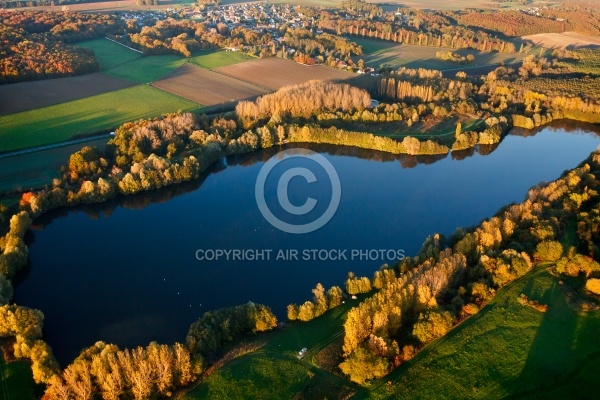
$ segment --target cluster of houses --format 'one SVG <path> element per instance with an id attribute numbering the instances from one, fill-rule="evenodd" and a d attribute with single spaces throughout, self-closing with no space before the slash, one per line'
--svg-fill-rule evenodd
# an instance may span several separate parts
<path id="1" fill-rule="evenodd" d="M 546 10 L 549 8 L 545 6 L 541 8 L 541 9 L 537 7 L 531 7 L 527 9 L 518 10 L 520 11 L 527 14 L 532 15 L 539 17 L 541 16 L 540 14 L 540 10 Z M 556 18 L 556 21 L 560 22 L 564 22 L 566 20 L 563 18 Z"/>
<path id="2" fill-rule="evenodd" d="M 221 6 L 206 6 L 202 7 L 190 6 L 182 8 L 179 12 L 179 16 L 210 24 L 217 24 L 222 23 L 227 25 L 230 29 L 239 26 L 259 31 L 270 30 L 277 30 L 284 25 L 293 28 L 304 28 L 312 26 L 313 20 L 298 12 L 292 7 L 286 5 L 282 6 L 267 5 L 266 3 L 252 3 L 250 4 L 236 4 Z"/>
<path id="3" fill-rule="evenodd" d="M 169 13 L 169 9 L 164 11 L 132 11 L 121 13 L 120 12 L 119 17 L 123 20 L 135 20 L 138 24 L 143 25 L 151 23 L 154 21 L 167 19 Z"/>
<path id="4" fill-rule="evenodd" d="M 524 13 L 537 16 L 540 16 L 540 8 L 536 7 L 531 7 L 527 9 L 519 10 L 522 11 Z"/>
<path id="5" fill-rule="evenodd" d="M 265 3 L 254 3 L 236 4 L 220 6 L 211 4 L 205 5 L 183 5 L 177 9 L 171 8 L 149 11 L 132 11 L 120 13 L 120 18 L 129 21 L 134 20 L 138 26 L 152 25 L 159 20 L 163 20 L 169 17 L 183 18 L 204 23 L 217 33 L 217 25 L 225 24 L 229 30 L 239 27 L 255 31 L 261 34 L 268 33 L 278 44 L 283 46 L 289 58 L 293 57 L 296 50 L 286 44 L 283 35 L 282 28 L 306 28 L 318 35 L 324 32 L 316 26 L 315 19 L 302 13 L 302 9 L 286 5 L 271 5 Z M 351 69 L 346 61 L 336 58 L 336 67 L 340 69 Z M 367 67 L 357 69 L 359 74 L 375 74 L 375 69 Z M 240 48 L 230 47 L 227 51 L 240 51 Z M 351 19 L 357 17 L 349 15 L 345 17 Z M 272 45 L 261 45 L 270 49 Z M 352 70 L 356 70 L 356 66 L 352 66 Z M 397 18 L 405 17 L 400 14 Z"/>

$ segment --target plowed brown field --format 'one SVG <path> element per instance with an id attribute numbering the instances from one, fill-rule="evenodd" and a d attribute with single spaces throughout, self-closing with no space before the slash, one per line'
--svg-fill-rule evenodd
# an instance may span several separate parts
<path id="1" fill-rule="evenodd" d="M 168 75 L 152 84 L 155 87 L 185 98 L 205 106 L 210 106 L 249 98 L 266 93 L 268 90 L 229 76 L 197 67 L 190 64 L 184 64 Z"/>
<path id="2" fill-rule="evenodd" d="M 322 65 L 308 66 L 291 61 L 275 58 L 266 58 L 223 67 L 215 69 L 217 72 L 264 87 L 275 90 L 287 85 L 303 83 L 310 80 L 345 79 L 356 77 L 356 75 L 351 73 Z"/>
<path id="3" fill-rule="evenodd" d="M 98 73 L 73 77 L 7 84 L 0 86 L 0 116 L 49 106 L 130 87 L 136 85 L 136 83 Z"/>

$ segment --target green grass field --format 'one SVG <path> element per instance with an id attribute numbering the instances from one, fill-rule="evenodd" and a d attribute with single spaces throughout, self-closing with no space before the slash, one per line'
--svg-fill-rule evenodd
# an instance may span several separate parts
<path id="1" fill-rule="evenodd" d="M 52 179 L 60 177 L 60 167 L 68 163 L 69 156 L 79 150 L 84 146 L 94 146 L 103 149 L 111 136 L 105 136 L 104 138 L 71 145 L 48 149 L 20 155 L 3 158 L 0 157 L 0 193 L 17 190 L 24 191 L 40 188 L 46 185 L 52 184 Z"/>
<path id="2" fill-rule="evenodd" d="M 145 56 L 119 65 L 106 71 L 105 74 L 119 78 L 141 83 L 150 83 L 157 80 L 172 71 L 186 62 L 184 57 L 176 55 L 158 55 L 156 56 Z"/>
<path id="3" fill-rule="evenodd" d="M 349 308 L 358 302 L 350 301 L 343 305 L 328 312 L 321 317 L 306 323 L 295 323 L 281 331 L 259 336 L 257 340 L 268 339 L 267 344 L 256 352 L 245 355 L 233 360 L 211 375 L 199 385 L 187 393 L 183 398 L 188 400 L 209 398 L 230 399 L 242 399 L 294 398 L 297 393 L 304 398 L 336 398 L 339 393 L 349 393 L 365 390 L 340 377 L 319 368 L 313 363 L 313 357 L 341 335 L 344 318 Z M 303 347 L 308 347 L 307 355 L 300 361 L 296 356 Z"/>
<path id="4" fill-rule="evenodd" d="M 363 387 L 355 386 L 339 376 L 319 368 L 314 361 L 317 354 L 340 337 L 346 312 L 353 304 L 348 303 L 311 322 L 294 324 L 284 330 L 262 336 L 268 343 L 257 351 L 237 358 L 215 372 L 186 395 L 184 399 L 217 398 L 222 399 L 245 398 L 341 398 L 351 390 L 357 398 L 397 399 L 532 398 L 593 398 L 600 388 L 597 372 L 600 367 L 600 343 L 597 336 L 600 331 L 600 311 L 583 313 L 574 311 L 567 303 L 558 281 L 542 265 L 522 278 L 501 289 L 493 301 L 480 312 L 428 346 L 413 359 L 383 378 Z M 516 298 L 522 293 L 548 306 L 548 312 L 542 313 L 519 303 Z M 305 358 L 299 361 L 294 354 L 304 346 L 309 349 Z M 316 396 L 308 396 L 306 392 L 317 387 L 326 388 Z"/>
<path id="5" fill-rule="evenodd" d="M 0 124 L 3 128 L 0 134 L 0 150 L 5 151 L 10 151 L 65 141 L 77 135 L 90 134 L 116 128 L 122 123 L 142 118 L 148 118 L 179 110 L 190 111 L 197 109 L 199 105 L 152 87 L 143 85 L 133 87 L 48 107 L 0 117 Z"/>
<path id="6" fill-rule="evenodd" d="M 241 52 L 235 52 L 219 50 L 207 50 L 194 55 L 190 60 L 191 63 L 206 69 L 213 69 L 226 66 L 241 63 L 255 58 Z"/>
<path id="7" fill-rule="evenodd" d="M 112 129 L 123 123 L 141 118 L 148 118 L 179 110 L 188 111 L 197 109 L 199 105 L 187 100 L 146 85 L 138 86 L 38 109 L 0 117 L 0 151 L 4 152 L 50 144 L 67 140 L 77 135 L 85 135 Z M 184 57 L 173 55 L 144 56 L 104 39 L 83 42 L 82 46 L 95 50 L 104 74 L 138 83 L 148 83 L 158 80 L 188 61 Z M 252 58 L 239 52 L 207 51 L 192 57 L 191 62 L 201 67 L 210 69 L 242 62 Z M 39 176 L 24 183 L 23 187 L 40 183 Z M 41 180 L 46 180 L 47 176 L 42 176 Z"/>
<path id="8" fill-rule="evenodd" d="M 0 400 L 31 400 L 39 398 L 43 391 L 38 387 L 34 383 L 30 365 L 27 361 L 17 361 L 6 363 L 2 355 L 0 355 Z"/>
<path id="9" fill-rule="evenodd" d="M 370 55 L 383 52 L 399 45 L 395 43 L 390 41 L 388 41 L 358 37 L 356 36 L 347 36 L 348 40 L 356 43 L 362 46 L 364 55 Z"/>
<path id="10" fill-rule="evenodd" d="M 579 313 L 570 308 L 557 280 L 542 267 L 538 269 L 503 289 L 490 304 L 479 313 L 456 328 L 444 337 L 428 346 L 416 357 L 381 380 L 371 385 L 371 398 L 437 398 L 441 395 L 446 398 L 593 398 L 600 388 L 597 372 L 600 367 L 600 343 L 597 338 L 600 327 L 600 311 Z M 524 292 L 529 298 L 548 305 L 548 311 L 543 313 L 517 303 L 517 297 Z M 393 381 L 393 385 L 386 385 L 387 380 Z"/>
<path id="11" fill-rule="evenodd" d="M 142 57 L 142 54 L 128 49 L 127 48 L 104 38 L 99 38 L 97 39 L 78 43 L 77 46 L 87 48 L 93 50 L 100 64 L 102 72 L 108 70 L 116 66 Z"/>
<path id="12" fill-rule="evenodd" d="M 403 140 L 407 136 L 417 137 L 421 140 L 433 140 L 443 145 L 451 146 L 455 139 L 456 127 L 459 121 L 462 125 L 462 132 L 477 130 L 482 128 L 486 125 L 483 120 L 474 119 L 466 115 L 461 115 L 438 119 L 432 118 L 426 121 L 421 121 L 414 123 L 408 127 L 405 121 L 389 122 L 365 123 L 360 122 L 336 121 L 330 122 L 329 125 L 339 127 L 337 128 L 358 132 L 366 132 L 380 136 L 389 137 L 399 141 Z"/>

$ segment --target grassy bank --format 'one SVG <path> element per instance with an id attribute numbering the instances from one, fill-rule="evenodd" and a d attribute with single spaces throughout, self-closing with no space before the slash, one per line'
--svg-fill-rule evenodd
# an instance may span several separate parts
<path id="1" fill-rule="evenodd" d="M 103 149 L 110 138 L 108 135 L 103 138 L 94 140 L 87 142 L 58 147 L 10 157 L 0 158 L 0 193 L 8 192 L 18 190 L 26 191 L 52 184 L 52 179 L 60 177 L 60 168 L 68 163 L 70 155 L 74 153 L 86 145 L 93 146 Z"/>
<path id="2" fill-rule="evenodd" d="M 597 340 L 597 333 L 600 329 L 600 311 L 581 313 L 574 310 L 567 304 L 558 280 L 541 266 L 532 272 L 502 289 L 491 303 L 480 312 L 454 329 L 447 335 L 429 345 L 413 359 L 383 378 L 363 388 L 352 384 L 335 373 L 321 368 L 317 360 L 331 346 L 341 345 L 342 326 L 347 310 L 356 303 L 350 302 L 310 322 L 294 324 L 284 330 L 263 337 L 269 341 L 261 349 L 233 360 L 215 372 L 183 397 L 188 400 L 206 398 L 310 398 L 317 385 L 326 389 L 312 398 L 342 398 L 353 391 L 355 398 L 423 399 L 446 398 L 593 398 L 600 388 L 596 372 L 600 366 L 600 344 Z M 517 302 L 520 293 L 549 306 L 545 314 Z M 303 347 L 308 347 L 308 355 L 300 361 L 295 355 Z"/>
<path id="3" fill-rule="evenodd" d="M 341 393 L 348 394 L 364 391 L 364 389 L 328 371 L 318 367 L 316 361 L 321 353 L 338 343 L 343 331 L 343 324 L 346 314 L 350 307 L 358 304 L 358 300 L 349 300 L 344 304 L 307 323 L 295 323 L 279 331 L 257 337 L 257 340 L 268 340 L 266 344 L 257 351 L 234 359 L 208 377 L 184 396 L 186 400 L 210 398 L 228 399 L 239 398 L 255 399 L 260 398 L 294 398 L 297 394 L 301 398 L 338 398 Z M 297 354 L 304 346 L 309 349 L 303 359 L 298 359 Z"/>
<path id="4" fill-rule="evenodd" d="M 8 363 L 5 362 L 4 358 L 0 353 L 0 400 L 31 400 L 39 398 L 43 393 L 43 389 L 38 386 L 34 383 L 30 365 L 27 361 L 15 361 Z"/>
<path id="5" fill-rule="evenodd" d="M 373 383 L 369 397 L 380 398 L 437 398 L 442 392 L 446 398 L 559 398 L 563 397 L 592 398 L 600 388 L 600 382 L 592 376 L 600 366 L 600 344 L 597 339 L 597 333 L 600 329 L 600 312 L 579 313 L 570 308 L 560 287 L 559 281 L 543 268 L 538 269 L 503 289 L 486 308 L 439 340 L 426 347 L 419 355 L 380 381 Z M 543 313 L 522 305 L 516 299 L 521 293 L 548 306 L 548 311 Z M 393 381 L 393 385 L 385 384 L 389 380 Z"/>

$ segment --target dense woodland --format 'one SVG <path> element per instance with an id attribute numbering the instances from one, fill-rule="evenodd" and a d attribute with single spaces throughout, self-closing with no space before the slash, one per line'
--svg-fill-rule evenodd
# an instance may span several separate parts
<path id="1" fill-rule="evenodd" d="M 469 48 L 484 51 L 497 51 L 505 53 L 516 53 L 515 45 L 509 41 L 499 39 L 483 30 L 474 30 L 466 26 L 458 25 L 453 18 L 438 12 L 426 12 L 421 10 L 405 9 L 399 9 L 404 16 L 398 19 L 389 14 L 385 17 L 376 18 L 369 14 L 359 13 L 350 17 L 339 12 L 323 12 L 318 23 L 320 28 L 339 35 L 345 35 L 374 38 L 399 43 L 423 46 L 440 47 L 456 49 Z"/>
<path id="2" fill-rule="evenodd" d="M 423 27 L 411 28 L 390 23 L 371 22 L 363 20 L 348 21 L 344 20 L 334 21 L 328 21 L 321 26 L 325 29 L 330 29 L 340 34 L 362 37 L 373 38 L 405 44 L 456 49 L 468 48 L 483 51 L 496 51 L 504 53 L 515 53 L 516 49 L 514 43 L 494 38 L 482 31 L 474 31 L 462 26 L 447 25 L 445 28 L 429 30 Z"/>
<path id="3" fill-rule="evenodd" d="M 337 84 L 328 82 L 317 81 L 283 88 L 274 93 L 262 96 L 254 102 L 244 101 L 238 103 L 235 112 L 239 119 L 243 121 L 245 126 L 252 126 L 257 122 L 263 120 L 282 120 L 289 116 L 309 118 L 317 112 L 323 110 L 349 112 L 356 110 L 361 111 L 371 106 L 371 97 L 367 92 L 347 84 Z"/>
<path id="4" fill-rule="evenodd" d="M 10 11 L 0 10 L 0 83 L 7 83 L 30 80 L 51 78 L 76 75 L 93 72 L 99 70 L 99 65 L 93 53 L 89 50 L 77 47 L 73 43 L 103 36 L 117 29 L 121 23 L 113 17 L 101 14 L 54 13 L 47 12 L 27 11 Z"/>
<path id="5" fill-rule="evenodd" d="M 171 346 L 150 343 L 147 347 L 121 350 L 117 346 L 98 341 L 95 345 L 86 349 L 58 375 L 54 375 L 48 382 L 45 398 L 53 400 L 84 399 L 101 398 L 107 400 L 115 400 L 125 398 L 140 400 L 159 397 L 164 398 L 170 397 L 176 388 L 189 385 L 202 369 L 196 360 L 192 360 L 186 347 L 178 343 Z"/>
<path id="6" fill-rule="evenodd" d="M 87 3 L 100 2 L 105 0 L 0 0 L 0 8 L 20 8 L 25 7 L 48 6 L 67 6 L 73 4 Z"/>

